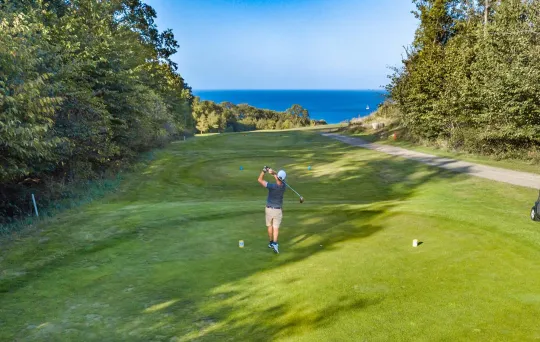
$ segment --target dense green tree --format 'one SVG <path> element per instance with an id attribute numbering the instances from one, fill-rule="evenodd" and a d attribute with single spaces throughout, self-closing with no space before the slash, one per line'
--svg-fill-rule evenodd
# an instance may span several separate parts
<path id="1" fill-rule="evenodd" d="M 218 132 L 222 132 L 228 127 L 234 131 L 242 131 L 260 129 L 267 129 L 271 130 L 284 128 L 284 122 L 287 122 L 287 128 L 301 127 L 312 125 L 312 121 L 310 119 L 308 110 L 296 104 L 290 108 L 283 112 L 269 110 L 256 108 L 245 104 L 235 105 L 229 102 L 225 102 L 218 104 L 211 101 L 202 101 L 196 96 L 193 101 L 193 117 L 197 122 L 198 127 L 204 128 Z"/>
<path id="2" fill-rule="evenodd" d="M 199 118 L 197 122 L 196 128 L 200 131 L 201 134 L 206 133 L 209 129 L 209 123 L 205 114 L 202 114 Z"/>
<path id="3" fill-rule="evenodd" d="M 26 13 L 5 13 L 0 21 L 0 165 L 0 183 L 8 182 L 25 176 L 40 170 L 40 163 L 46 164 L 54 159 L 54 150 L 62 141 L 50 131 L 54 123 L 54 114 L 62 100 L 58 97 L 54 96 L 50 82 L 50 74 L 43 64 L 41 46 L 47 47 L 50 37 L 49 32 L 42 23 L 36 22 L 37 11 L 31 10 Z"/>
<path id="4" fill-rule="evenodd" d="M 219 130 L 219 129 L 221 126 L 221 116 L 215 111 L 211 111 L 208 116 L 207 118 L 209 127 L 215 130 Z"/>
<path id="5" fill-rule="evenodd" d="M 26 202 L 24 179 L 28 177 L 39 180 L 42 201 L 55 195 L 46 191 L 56 182 L 82 181 L 99 176 L 129 162 L 141 152 L 162 144 L 196 127 L 192 115 L 192 97 L 191 89 L 177 71 L 177 65 L 170 59 L 179 47 L 170 29 L 160 33 L 155 23 L 156 13 L 152 7 L 139 0 L 70 0 L 23 0 L 19 1 L 0 1 L 0 216 L 17 215 L 18 201 Z"/>
<path id="6" fill-rule="evenodd" d="M 413 44 L 407 50 L 407 55 L 401 67 L 395 68 L 388 88 L 391 98 L 400 110 L 400 121 L 415 137 L 431 140 L 447 140 L 452 146 L 481 152 L 512 156 L 529 155 L 540 148 L 540 53 L 540 3 L 536 1 L 522 1 L 518 0 L 498 1 L 484 0 L 480 1 L 416 0 L 416 15 L 420 22 Z"/>

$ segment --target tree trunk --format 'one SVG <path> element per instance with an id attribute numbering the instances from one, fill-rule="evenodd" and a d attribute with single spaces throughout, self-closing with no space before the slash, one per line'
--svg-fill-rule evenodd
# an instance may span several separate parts
<path id="1" fill-rule="evenodd" d="M 484 34 L 487 35 L 487 24 L 489 12 L 489 0 L 485 0 L 486 2 L 484 8 Z"/>
<path id="2" fill-rule="evenodd" d="M 469 25 L 474 15 L 474 5 L 472 2 L 472 0 L 466 0 L 467 12 L 467 22 Z"/>

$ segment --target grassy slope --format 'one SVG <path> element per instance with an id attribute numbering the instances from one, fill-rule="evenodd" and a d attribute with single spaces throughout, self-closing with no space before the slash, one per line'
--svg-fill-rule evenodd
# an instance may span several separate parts
<path id="1" fill-rule="evenodd" d="M 399 140 L 393 140 L 390 133 L 383 130 L 380 131 L 384 133 L 385 137 L 383 140 L 375 131 L 370 130 L 362 133 L 352 133 L 340 132 L 340 134 L 344 134 L 361 138 L 367 141 L 390 145 L 416 151 L 443 157 L 453 158 L 469 162 L 520 171 L 535 173 L 540 173 L 540 165 L 522 160 L 515 160 L 503 159 L 499 160 L 492 157 L 479 155 L 463 152 L 459 152 L 440 149 L 434 147 L 424 146 L 407 141 Z"/>
<path id="2" fill-rule="evenodd" d="M 140 175 L 132 175 L 117 194 L 61 215 L 35 233 L 0 247 L 0 340 L 157 341 L 291 340 L 298 341 L 344 340 L 396 341 L 529 340 L 540 338 L 540 260 L 540 226 L 527 217 L 536 193 L 530 190 L 441 171 L 412 162 L 340 144 L 309 132 L 220 134 L 171 145 Z M 263 214 L 265 191 L 255 182 L 261 166 L 286 167 L 291 185 L 307 199 L 301 206 L 290 190 L 286 195 L 286 208 L 280 243 L 282 253 L 276 256 L 268 249 Z M 424 242 L 417 248 L 410 247 L 414 237 Z M 238 239 L 245 240 L 246 248 L 238 249 Z"/>

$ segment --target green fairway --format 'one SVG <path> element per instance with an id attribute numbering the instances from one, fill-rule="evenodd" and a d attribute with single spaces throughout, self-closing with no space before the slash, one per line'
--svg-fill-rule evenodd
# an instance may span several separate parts
<path id="1" fill-rule="evenodd" d="M 204 136 L 172 144 L 157 154 L 156 159 L 139 174 L 130 175 L 117 192 L 95 202 L 64 213 L 39 226 L 40 230 L 0 245 L 0 341 L 344 341 L 519 341 L 540 340 L 540 223 L 533 223 L 527 215 L 537 195 L 535 191 L 432 168 L 415 162 L 341 144 L 309 131 L 280 131 Z M 263 165 L 286 169 L 289 183 L 307 200 L 302 205 L 291 191 L 286 191 L 279 256 L 269 250 L 264 218 L 266 191 L 256 181 Z M 240 239 L 245 240 L 245 249 L 237 247 Z M 412 248 L 413 238 L 423 243 Z"/>

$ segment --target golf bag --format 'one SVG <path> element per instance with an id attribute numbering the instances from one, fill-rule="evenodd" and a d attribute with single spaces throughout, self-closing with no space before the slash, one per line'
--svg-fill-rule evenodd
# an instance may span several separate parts
<path id="1" fill-rule="evenodd" d="M 539 196 L 537 200 L 531 210 L 530 216 L 533 221 L 540 221 L 540 190 L 539 192 Z"/>

